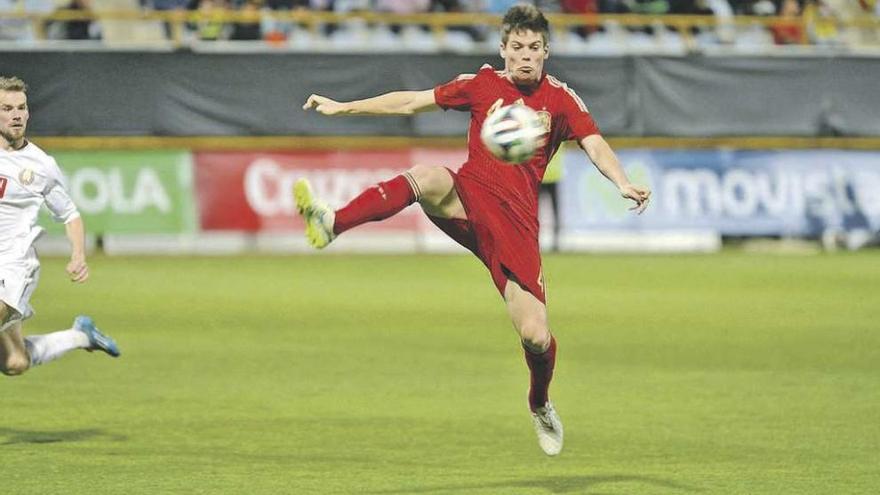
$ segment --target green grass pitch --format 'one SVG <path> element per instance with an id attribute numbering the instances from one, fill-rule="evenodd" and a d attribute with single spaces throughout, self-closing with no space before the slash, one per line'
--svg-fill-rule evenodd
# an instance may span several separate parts
<path id="1" fill-rule="evenodd" d="M 40 285 L 33 301 L 38 313 L 25 327 L 28 334 L 68 327 L 75 313 L 86 312 L 119 341 L 124 355 L 118 360 L 78 351 L 17 378 L 2 377 L 1 471 L 4 493 L 101 494 L 766 494 L 868 494 L 880 487 L 880 253 L 803 256 L 727 254 L 705 256 L 548 256 L 545 261 L 551 325 L 560 343 L 556 377 L 551 392 L 566 427 L 566 446 L 560 458 L 547 458 L 539 451 L 526 409 L 527 372 L 515 334 L 485 268 L 467 256 L 321 256 L 201 258 L 93 258 L 90 283 L 76 288 L 64 278 L 62 259 L 44 259 Z"/>

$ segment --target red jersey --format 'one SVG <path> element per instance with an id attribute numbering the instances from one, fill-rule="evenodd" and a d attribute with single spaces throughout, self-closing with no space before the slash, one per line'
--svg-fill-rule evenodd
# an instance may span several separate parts
<path id="1" fill-rule="evenodd" d="M 599 130 L 581 99 L 565 84 L 545 73 L 535 89 L 520 88 L 504 76 L 505 71 L 497 71 L 486 63 L 477 74 L 463 74 L 451 81 L 434 88 L 435 101 L 441 108 L 470 111 L 471 117 L 468 139 L 468 160 L 457 173 L 461 178 L 474 183 L 482 190 L 505 204 L 509 210 L 510 220 L 516 221 L 536 237 L 538 232 L 537 210 L 539 186 L 548 163 L 563 141 L 574 139 L 579 140 L 593 134 L 598 134 Z M 522 103 L 538 112 L 544 122 L 549 124 L 546 146 L 538 150 L 532 159 L 520 165 L 511 165 L 497 159 L 483 145 L 480 139 L 481 126 L 490 111 L 517 102 Z"/>

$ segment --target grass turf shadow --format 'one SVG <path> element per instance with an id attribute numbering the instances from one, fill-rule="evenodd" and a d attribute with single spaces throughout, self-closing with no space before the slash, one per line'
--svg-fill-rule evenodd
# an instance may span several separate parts
<path id="1" fill-rule="evenodd" d="M 0 446 L 28 443 L 33 444 L 42 444 L 66 442 L 74 442 L 86 440 L 99 437 L 106 437 L 114 441 L 126 441 L 127 437 L 120 435 L 109 434 L 99 429 L 86 429 L 62 431 L 46 431 L 20 430 L 9 428 L 0 428 Z"/>
<path id="2" fill-rule="evenodd" d="M 634 475 L 597 475 L 593 476 L 567 476 L 549 477 L 527 480 L 517 480 L 481 483 L 438 486 L 412 487 L 399 489 L 370 491 L 365 493 L 376 494 L 390 494 L 446 492 L 465 492 L 473 490 L 492 489 L 513 489 L 520 488 L 543 489 L 552 494 L 584 493 L 588 490 L 596 489 L 601 485 L 623 483 L 639 483 L 664 488 L 688 492 L 700 492 L 701 490 L 684 484 L 665 479 Z"/>

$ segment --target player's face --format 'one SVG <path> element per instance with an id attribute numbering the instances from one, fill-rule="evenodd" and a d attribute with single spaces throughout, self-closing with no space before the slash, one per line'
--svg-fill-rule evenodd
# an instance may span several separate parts
<path id="1" fill-rule="evenodd" d="M 29 117 L 26 94 L 18 91 L 4 91 L 0 90 L 0 134 L 7 144 L 14 145 L 20 144 L 24 137 Z"/>
<path id="2" fill-rule="evenodd" d="M 544 62 L 549 56 L 548 47 L 545 43 L 542 35 L 529 30 L 523 31 L 514 31 L 510 33 L 506 44 L 502 44 L 500 53 L 505 62 L 506 70 L 515 84 L 523 86 L 532 86 L 537 84 L 540 80 L 543 69 Z"/>

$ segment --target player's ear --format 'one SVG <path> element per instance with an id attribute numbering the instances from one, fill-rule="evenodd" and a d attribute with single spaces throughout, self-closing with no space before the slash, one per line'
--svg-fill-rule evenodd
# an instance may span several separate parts
<path id="1" fill-rule="evenodd" d="M 502 59 L 506 59 L 505 50 L 505 44 L 502 42 L 499 46 L 499 53 Z"/>

